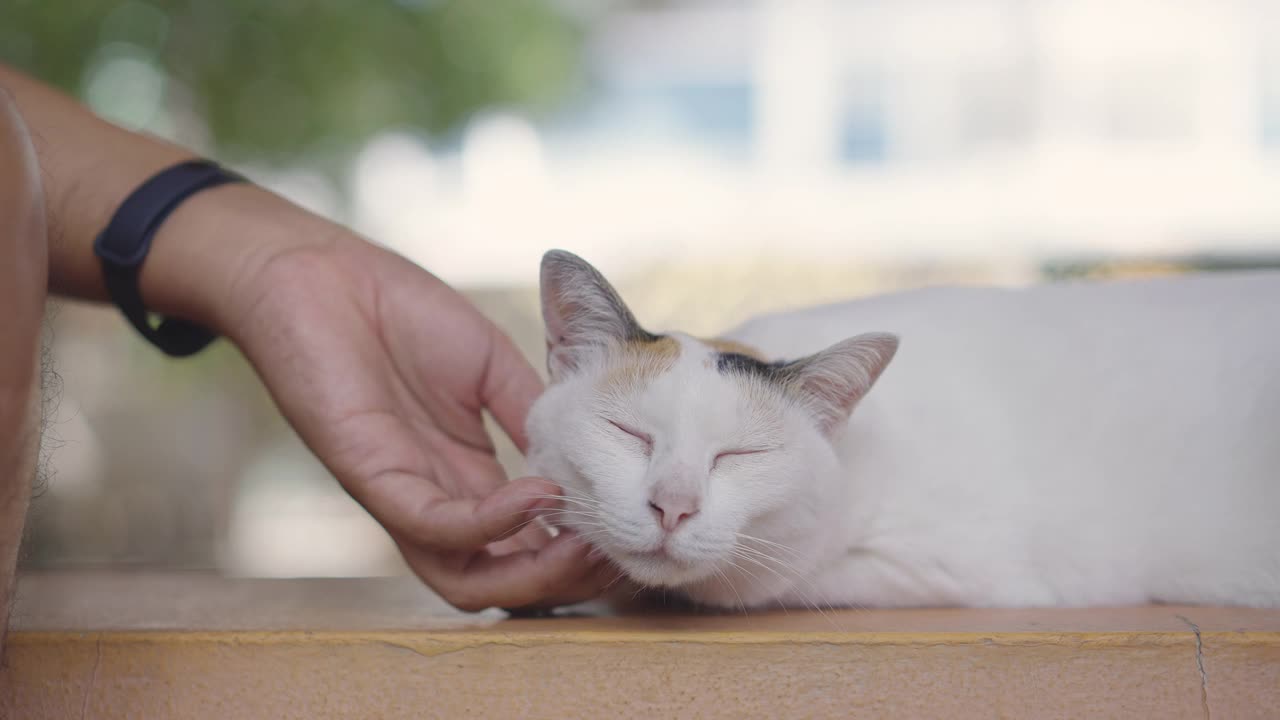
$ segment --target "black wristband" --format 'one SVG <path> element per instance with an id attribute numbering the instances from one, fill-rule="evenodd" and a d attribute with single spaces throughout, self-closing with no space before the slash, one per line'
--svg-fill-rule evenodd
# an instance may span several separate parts
<path id="1" fill-rule="evenodd" d="M 182 357 L 197 353 L 215 339 L 216 335 L 196 324 L 176 318 L 165 318 L 154 328 L 138 288 L 139 273 L 150 249 L 153 237 L 167 216 L 185 200 L 199 191 L 227 183 L 242 182 L 244 178 L 206 160 L 194 160 L 177 164 L 154 175 L 126 198 L 94 243 L 94 251 L 101 261 L 106 287 L 112 300 L 136 329 L 149 341 L 168 355 Z"/>

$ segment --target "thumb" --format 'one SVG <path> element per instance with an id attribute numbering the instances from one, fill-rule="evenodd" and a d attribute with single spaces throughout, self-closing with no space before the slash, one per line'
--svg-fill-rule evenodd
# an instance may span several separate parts
<path id="1" fill-rule="evenodd" d="M 473 550 L 502 539 L 518 531 L 535 518 L 540 512 L 557 505 L 560 488 L 550 481 L 539 478 L 521 478 L 505 484 L 486 497 L 449 499 L 441 497 L 429 503 L 413 517 L 405 518 L 396 525 L 417 543 L 431 548 L 443 550 Z"/>
<path id="2" fill-rule="evenodd" d="M 544 389 L 543 383 L 536 372 L 505 333 L 494 327 L 491 354 L 482 383 L 481 398 L 484 405 L 522 453 L 527 452 L 528 440 L 525 429 L 525 421 L 531 406 Z"/>

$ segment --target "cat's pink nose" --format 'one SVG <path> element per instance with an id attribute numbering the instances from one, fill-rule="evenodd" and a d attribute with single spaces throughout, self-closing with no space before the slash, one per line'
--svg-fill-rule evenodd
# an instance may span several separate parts
<path id="1" fill-rule="evenodd" d="M 668 532 L 673 531 L 682 523 L 699 512 L 700 508 L 700 498 L 688 495 L 679 495 L 659 493 L 655 495 L 649 503 L 649 507 L 661 526 Z"/>

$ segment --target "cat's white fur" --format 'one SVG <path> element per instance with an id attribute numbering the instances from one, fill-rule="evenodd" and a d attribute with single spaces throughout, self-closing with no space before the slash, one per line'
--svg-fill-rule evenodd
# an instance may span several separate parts
<path id="1" fill-rule="evenodd" d="M 603 278 L 575 256 L 553 251 L 544 261 L 543 289 L 553 383 L 529 414 L 531 468 L 563 484 L 567 498 L 562 523 L 587 537 L 639 583 L 677 589 L 697 602 L 720 606 L 1086 606 L 1158 602 L 1280 606 L 1280 273 L 1240 273 L 1119 282 L 1069 282 L 1016 290 L 962 288 L 918 290 L 757 318 L 729 336 L 776 358 L 817 357 L 785 392 L 757 375 L 721 372 L 714 349 L 691 337 L 672 333 L 680 351 L 669 368 L 620 386 L 615 382 L 634 321 Z M 697 494 L 697 512 L 668 533 L 649 502 L 662 488 Z M 902 340 L 896 356 L 883 335 L 837 344 L 869 332 L 891 332 Z M 845 372 L 849 382 L 822 386 L 823 373 Z M 711 467 L 721 450 L 768 450 L 726 457 Z M 611 423 L 651 435 L 652 447 Z M 829 427 L 822 413 L 840 416 Z"/>

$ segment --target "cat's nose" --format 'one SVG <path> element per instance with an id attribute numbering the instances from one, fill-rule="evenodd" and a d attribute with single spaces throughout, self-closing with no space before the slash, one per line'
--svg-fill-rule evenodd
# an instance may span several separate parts
<path id="1" fill-rule="evenodd" d="M 656 493 L 649 502 L 649 507 L 659 524 L 668 532 L 674 531 L 681 524 L 699 512 L 700 508 L 700 499 L 696 496 L 680 494 Z"/>

